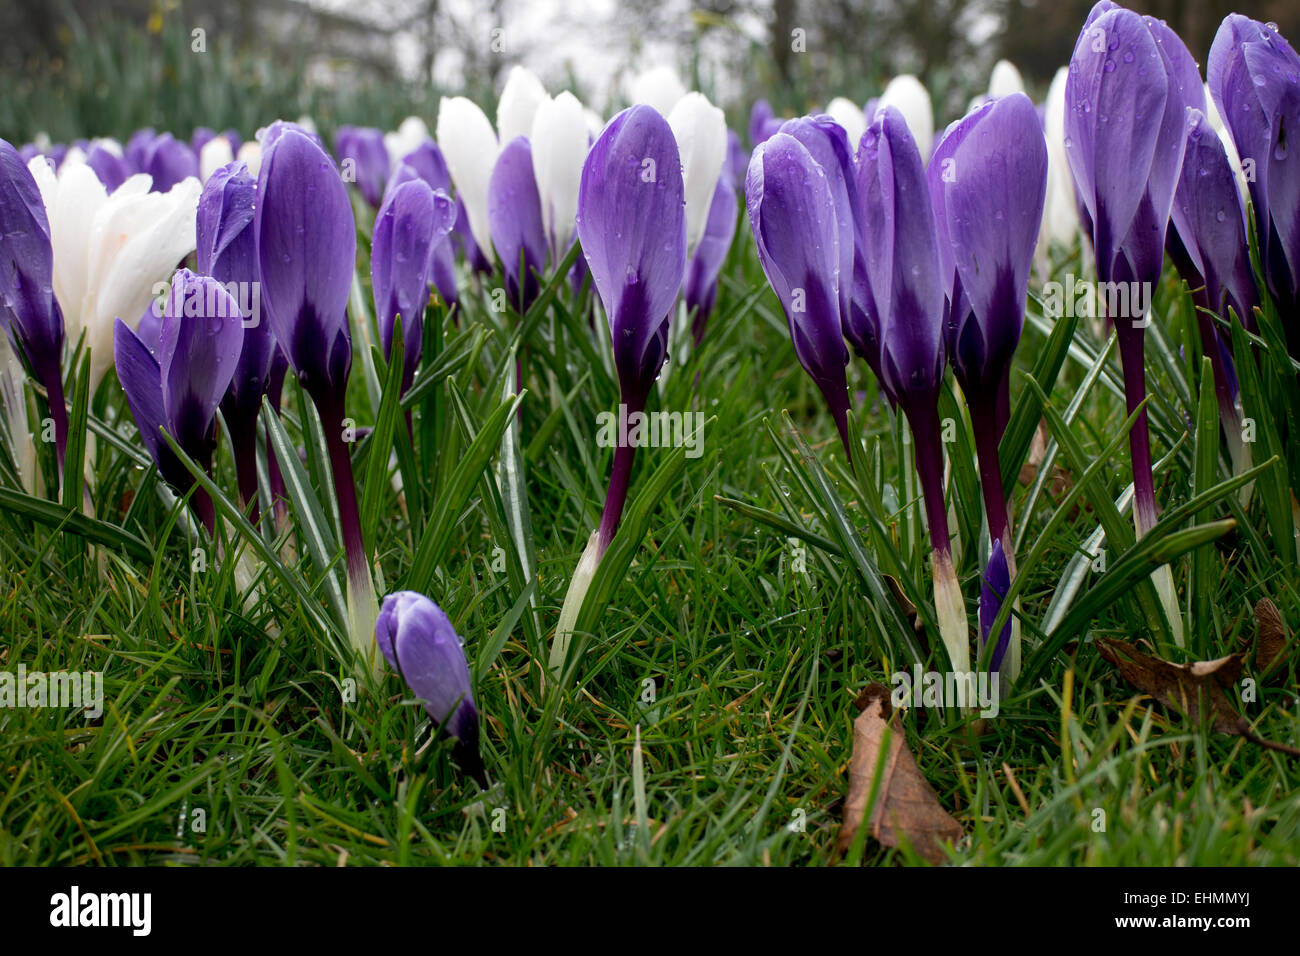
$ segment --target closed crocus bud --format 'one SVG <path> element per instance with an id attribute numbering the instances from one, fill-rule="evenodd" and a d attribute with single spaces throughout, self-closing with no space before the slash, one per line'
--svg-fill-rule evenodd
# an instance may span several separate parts
<path id="1" fill-rule="evenodd" d="M 342 126 L 337 132 L 335 138 L 335 151 L 339 158 L 343 181 L 355 182 L 365 201 L 370 205 L 377 208 L 382 199 L 384 188 L 390 169 L 390 160 L 384 144 L 384 134 L 380 129 L 366 127 Z"/>
<path id="2" fill-rule="evenodd" d="M 797 358 L 823 394 L 848 452 L 847 412 L 849 405 L 846 374 L 848 352 L 842 337 L 840 309 L 840 227 L 830 177 L 798 139 L 782 131 L 756 147 L 750 162 L 745 189 L 748 215 L 763 269 L 785 312 Z"/>
<path id="3" fill-rule="evenodd" d="M 457 191 L 457 196 L 463 203 L 474 242 L 489 266 L 492 248 L 487 208 L 489 181 L 500 151 L 500 145 L 490 122 L 478 106 L 464 97 L 445 98 L 441 99 L 437 124 L 437 142 L 445 158 Z"/>
<path id="4" fill-rule="evenodd" d="M 37 158 L 29 167 L 38 185 L 48 215 L 53 253 L 53 288 L 64 315 L 67 342 L 77 342 L 83 335 L 91 354 L 90 374 L 92 392 L 112 363 L 114 319 L 121 318 L 134 323 L 182 259 L 196 248 L 195 217 L 201 186 L 197 178 L 186 178 L 166 193 L 150 192 L 151 180 L 147 175 L 133 175 L 110 195 L 88 165 L 68 165 L 56 175 L 47 162 Z"/>
<path id="5" fill-rule="evenodd" d="M 436 145 L 429 141 L 411 153 L 395 170 L 390 179 L 385 198 L 385 205 L 395 190 L 406 183 L 417 179 L 425 183 L 432 191 L 449 197 L 451 193 L 450 177 Z M 444 235 L 435 230 L 432 249 L 430 250 L 427 277 L 433 284 L 438 294 L 448 306 L 453 306 L 459 301 L 455 269 L 455 248 L 454 229 L 461 208 L 451 199 L 452 225 Z"/>
<path id="6" fill-rule="evenodd" d="M 489 221 L 494 249 L 501 260 L 505 276 L 507 297 L 520 314 L 525 313 L 540 292 L 540 276 L 546 269 L 547 243 L 537 185 L 534 178 L 532 152 L 527 138 L 518 137 L 506 145 L 498 159 L 490 180 L 488 202 Z"/>
<path id="7" fill-rule="evenodd" d="M 432 143 L 432 137 L 424 121 L 417 116 L 408 116 L 401 123 L 396 131 L 385 133 L 383 139 L 386 151 L 394 167 L 414 151 L 427 143 Z"/>
<path id="8" fill-rule="evenodd" d="M 125 159 L 132 174 L 146 172 L 146 160 L 152 144 L 157 134 L 152 128 L 145 128 L 137 131 L 130 136 L 124 151 Z"/>
<path id="9" fill-rule="evenodd" d="M 988 90 L 988 98 L 995 99 L 1006 97 L 1016 93 L 1025 93 L 1025 85 L 1021 74 L 1017 67 L 1009 61 L 1002 59 L 995 64 L 991 72 Z"/>
<path id="10" fill-rule="evenodd" d="M 416 592 L 404 591 L 390 594 L 384 598 L 375 629 L 375 641 L 387 662 L 421 701 L 434 724 L 456 741 L 455 758 L 486 790 L 487 784 L 478 748 L 479 729 L 469 670 L 461 641 L 447 615 L 430 599 Z"/>
<path id="11" fill-rule="evenodd" d="M 633 104 L 643 104 L 651 106 L 663 116 L 667 117 L 677 104 L 687 93 L 676 72 L 672 67 L 664 65 L 652 68 L 637 75 L 631 83 L 630 99 Z"/>
<path id="12" fill-rule="evenodd" d="M 94 171 L 109 194 L 114 191 L 128 178 L 129 172 L 119 144 L 112 140 L 98 140 L 93 142 L 86 154 L 85 162 Z"/>
<path id="13" fill-rule="evenodd" d="M 934 135 L 934 119 L 933 108 L 928 91 L 916 77 L 909 74 L 903 74 L 892 79 L 876 103 L 875 109 L 867 113 L 874 118 L 879 111 L 891 106 L 898 110 L 906 123 L 923 161 L 928 160 L 932 147 Z"/>
<path id="14" fill-rule="evenodd" d="M 53 289 L 53 256 L 48 217 L 35 179 L 14 146 L 0 138 L 0 321 L 9 340 L 24 359 L 33 377 L 48 390 L 50 413 L 54 421 L 58 462 L 61 471 L 68 430 L 64 400 L 61 365 L 64 342 L 64 321 Z M 44 158 L 36 158 L 32 163 L 45 163 Z"/>
<path id="15" fill-rule="evenodd" d="M 543 222 L 552 260 L 558 263 L 571 245 L 576 220 L 578 193 L 584 160 L 590 144 L 586 115 L 582 104 L 568 91 L 546 100 L 537 108 L 530 139 L 534 174 L 541 205 Z"/>
<path id="16" fill-rule="evenodd" d="M 171 452 L 161 433 L 163 428 L 195 463 L 208 470 L 216 442 L 215 424 L 217 408 L 230 383 L 242 345 L 243 328 L 238 304 L 217 280 L 180 269 L 174 280 L 164 310 L 156 356 L 121 319 L 115 323 L 115 365 L 141 438 L 166 480 L 182 494 L 194 483 L 190 473 Z M 213 533 L 215 517 L 211 500 L 201 488 L 190 500 L 209 534 Z"/>
<path id="17" fill-rule="evenodd" d="M 238 361 L 220 405 L 231 439 L 241 502 L 246 507 L 253 504 L 252 516 L 256 521 L 258 490 L 256 421 L 268 386 L 272 360 L 278 348 L 268 322 L 263 315 L 259 267 L 256 254 L 254 226 L 256 182 L 242 163 L 233 163 L 214 171 L 205 185 L 197 215 L 197 271 L 218 280 L 235 299 L 243 319 L 244 333 Z M 139 328 L 141 339 L 146 341 L 143 318 Z M 209 144 L 225 139 L 217 136 Z"/>
<path id="18" fill-rule="evenodd" d="M 1037 256 L 1041 267 L 1046 268 L 1051 244 L 1069 245 L 1078 237 L 1080 226 L 1078 211 L 1079 204 L 1065 146 L 1065 89 L 1068 78 L 1068 68 L 1062 67 L 1056 73 L 1050 85 L 1044 111 L 1044 132 L 1048 153 L 1048 183 L 1044 205 L 1044 212 L 1038 240 Z"/>
<path id="19" fill-rule="evenodd" d="M 990 557 L 983 574 L 979 607 L 979 650 L 981 657 L 993 626 L 1010 588 L 1010 573 L 1008 564 L 1000 541 L 995 540 Z M 1003 670 L 1011 639 L 1011 619 L 1009 618 L 997 637 L 996 644 L 990 662 L 990 672 L 999 673 Z"/>
<path id="20" fill-rule="evenodd" d="M 885 105 L 861 142 L 858 156 L 860 201 L 865 205 L 866 261 L 872 297 L 880 322 L 881 349 L 880 382 L 892 403 L 907 415 L 928 523 L 937 620 L 952 669 L 960 673 L 969 669 L 968 629 L 963 601 L 952 560 L 943 485 L 943 456 L 937 405 L 946 362 L 944 325 L 945 298 L 936 227 L 921 155 L 900 111 Z"/>
<path id="21" fill-rule="evenodd" d="M 716 183 L 726 156 L 727 134 L 725 115 L 701 93 L 692 92 L 681 98 L 668 116 L 669 124 L 676 139 L 681 160 L 686 203 L 687 255 L 691 255 L 703 234 Z"/>
<path id="22" fill-rule="evenodd" d="M 535 116 L 539 108 L 548 98 L 545 88 L 535 74 L 527 68 L 517 65 L 511 68 L 499 99 L 497 109 L 497 135 L 500 143 L 507 144 L 517 138 L 530 136 L 533 128 Z"/>
<path id="23" fill-rule="evenodd" d="M 152 177 L 151 192 L 168 193 L 173 187 L 188 178 L 197 178 L 199 174 L 198 159 L 188 143 L 177 140 L 168 132 L 153 139 L 144 155 L 142 171 Z"/>
<path id="24" fill-rule="evenodd" d="M 205 184 L 215 171 L 229 164 L 234 162 L 234 150 L 229 140 L 223 135 L 218 135 L 209 139 L 203 146 L 199 152 L 199 167 L 200 177 Z"/>
<path id="25" fill-rule="evenodd" d="M 1300 307 L 1300 152 L 1291 148 L 1300 125 L 1300 57 L 1273 24 L 1263 24 L 1235 13 L 1225 19 L 1218 30 L 1207 61 L 1208 84 L 1217 108 L 1231 134 L 1241 161 L 1253 174 L 1246 177 L 1254 212 L 1257 241 L 1267 288 L 1282 315 L 1293 317 L 1286 325 L 1291 354 L 1300 356 L 1300 323 L 1293 320 Z"/>
<path id="26" fill-rule="evenodd" d="M 371 258 L 371 273 L 380 338 L 385 355 L 391 357 L 392 341 L 396 316 L 401 315 L 404 344 L 403 391 L 410 386 L 422 353 L 424 311 L 429 299 L 435 248 L 439 243 L 445 247 L 455 219 L 455 204 L 445 192 L 433 190 L 423 179 L 413 178 L 389 193 L 379 211 L 374 227 Z"/>
<path id="27" fill-rule="evenodd" d="M 864 112 L 857 104 L 845 97 L 835 97 L 827 106 L 825 112 L 844 129 L 849 143 L 856 144 L 867 129 L 867 124 Z"/>
<path id="28" fill-rule="evenodd" d="M 706 326 L 715 305 L 719 274 L 731 246 L 736 229 L 737 211 L 736 189 L 728 172 L 719 177 L 710 207 L 704 235 L 687 267 L 682 296 L 688 312 L 693 313 L 692 334 L 697 346 L 702 342 Z"/>

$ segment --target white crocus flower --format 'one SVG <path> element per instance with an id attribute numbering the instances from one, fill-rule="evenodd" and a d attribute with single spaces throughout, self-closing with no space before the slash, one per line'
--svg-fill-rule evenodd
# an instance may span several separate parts
<path id="1" fill-rule="evenodd" d="M 846 131 L 851 148 L 856 152 L 858 144 L 868 125 L 863 109 L 857 104 L 845 97 L 835 97 L 827 106 L 825 112 Z"/>
<path id="2" fill-rule="evenodd" d="M 589 133 L 586 111 L 574 95 L 566 90 L 553 99 L 548 97 L 537 109 L 530 135 L 534 175 L 541 203 L 543 222 L 551 249 L 552 260 L 557 262 L 568 250 L 575 226 L 579 187 L 583 164 L 588 151 Z"/>
<path id="3" fill-rule="evenodd" d="M 73 348 L 84 333 L 86 347 L 91 350 L 91 389 L 95 388 L 113 362 L 113 322 L 119 318 L 134 329 L 156 291 L 155 286 L 166 283 L 182 259 L 196 248 L 196 215 L 201 186 L 197 178 L 187 177 L 166 193 L 150 193 L 151 177 L 142 174 L 129 177 L 111 196 L 88 165 L 80 164 L 63 167 L 57 176 L 44 158 L 36 157 L 29 166 L 38 185 L 49 218 L 53 259 L 53 287 L 63 312 L 68 347 Z"/>
<path id="4" fill-rule="evenodd" d="M 242 144 L 237 154 L 236 159 L 245 163 L 250 174 L 254 179 L 259 175 L 262 156 L 262 148 L 260 142 L 250 139 Z"/>
<path id="5" fill-rule="evenodd" d="M 1017 67 L 1006 59 L 998 61 L 993 68 L 988 89 L 988 98 L 1001 98 L 1018 92 L 1025 93 L 1025 85 L 1021 74 Z"/>
<path id="6" fill-rule="evenodd" d="M 605 121 L 600 114 L 588 107 L 584 112 L 590 139 L 594 142 L 603 130 L 605 125 Z"/>
<path id="7" fill-rule="evenodd" d="M 503 146 L 519 136 L 528 137 L 532 133 L 534 117 L 541 104 L 548 98 L 544 86 L 533 72 L 522 66 L 516 66 L 511 69 L 499 99 L 497 109 L 497 129 L 499 141 Z"/>
<path id="8" fill-rule="evenodd" d="M 386 151 L 389 158 L 391 167 L 395 169 L 402 160 L 423 143 L 433 138 L 421 117 L 409 116 L 401 122 L 396 131 L 385 133 L 383 138 Z"/>
<path id="9" fill-rule="evenodd" d="M 1065 91 L 1068 69 L 1064 67 L 1058 70 L 1051 84 L 1045 106 L 1044 127 L 1048 158 L 1048 174 L 1044 209 L 1035 257 L 1041 270 L 1046 268 L 1050 243 L 1068 244 L 1073 241 L 1080 228 L 1074 183 L 1065 148 L 1064 120 L 1065 116 Z"/>
<path id="10" fill-rule="evenodd" d="M 665 65 L 648 70 L 635 77 L 631 85 L 631 100 L 633 104 L 646 104 L 651 106 L 663 115 L 667 117 L 677 104 L 688 93 L 676 73 L 671 67 Z"/>
<path id="11" fill-rule="evenodd" d="M 676 139 L 681 160 L 685 194 L 687 254 L 688 261 L 704 233 L 710 207 L 727 150 L 727 126 L 722 110 L 712 105 L 702 93 L 692 92 L 681 98 L 668 116 L 668 121 Z"/>
<path id="12" fill-rule="evenodd" d="M 887 85 L 878 102 L 877 111 L 893 105 L 901 113 L 919 149 L 923 162 L 928 160 L 934 140 L 934 115 L 929 93 L 920 81 L 913 75 L 905 74 L 896 77 Z"/>
<path id="13" fill-rule="evenodd" d="M 1240 195 L 1244 206 L 1249 202 L 1248 179 L 1230 132 L 1223 121 L 1208 85 L 1205 85 L 1206 118 L 1219 137 L 1224 146 L 1228 161 L 1235 174 Z"/>
<path id="14" fill-rule="evenodd" d="M 480 250 L 490 260 L 493 248 L 488 221 L 488 190 L 490 178 L 501 148 L 491 124 L 480 108 L 469 99 L 462 97 L 443 98 L 440 103 L 436 127 L 436 141 L 444 156 L 458 195 L 464 202 L 472 234 Z"/>
<path id="15" fill-rule="evenodd" d="M 234 161 L 234 154 L 229 140 L 223 135 L 218 134 L 204 144 L 200 151 L 199 158 L 200 178 L 205 184 L 214 172 Z"/>

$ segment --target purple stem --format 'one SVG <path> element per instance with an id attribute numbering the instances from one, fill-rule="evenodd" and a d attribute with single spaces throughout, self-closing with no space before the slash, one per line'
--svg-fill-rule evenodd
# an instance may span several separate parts
<path id="1" fill-rule="evenodd" d="M 314 397 L 321 418 L 336 494 L 349 580 L 362 581 L 368 579 L 369 571 L 362 533 L 356 488 L 348 445 L 343 438 L 344 407 L 342 397 L 323 395 Z"/>
<path id="2" fill-rule="evenodd" d="M 242 506 L 251 524 L 256 526 L 259 520 L 258 481 L 256 462 L 257 445 L 256 434 L 256 414 L 250 416 L 227 419 L 233 451 L 238 489 Z"/>
<path id="3" fill-rule="evenodd" d="M 626 502 L 636 448 L 635 444 L 624 444 L 621 440 L 616 447 L 606 499 L 598 528 L 597 547 L 597 559 L 601 558 L 612 540 L 620 522 Z M 635 413 L 644 411 L 645 398 L 635 398 L 626 402 L 628 418 Z"/>
<path id="4" fill-rule="evenodd" d="M 46 387 L 49 410 L 54 423 L 57 464 L 60 484 L 63 482 L 67 440 L 69 427 L 62 379 L 56 366 L 51 374 L 47 375 Z"/>
<path id="5" fill-rule="evenodd" d="M 943 489 L 943 463 L 941 433 L 936 403 L 922 400 L 903 407 L 912 431 L 916 467 L 920 480 L 927 517 L 932 550 L 945 555 L 950 554 L 951 547 Z"/>
<path id="6" fill-rule="evenodd" d="M 191 506 L 207 533 L 210 541 L 215 539 L 215 511 L 213 501 L 205 489 L 197 486 L 190 498 Z"/>
<path id="7" fill-rule="evenodd" d="M 1139 536 L 1155 525 L 1159 512 L 1155 499 L 1147 412 L 1144 406 L 1138 415 L 1130 432 L 1129 439 L 1134 485 L 1134 512 Z M 1144 360 L 1144 328 L 1134 328 L 1123 320 L 1115 323 L 1124 382 L 1127 413 L 1131 416 L 1146 397 Z"/>
<path id="8" fill-rule="evenodd" d="M 1236 419 L 1234 397 L 1222 346 L 1217 332 L 1211 319 L 1198 308 L 1196 312 L 1196 318 L 1203 354 L 1210 358 L 1214 377 L 1216 396 L 1220 412 L 1222 424 L 1225 431 L 1232 427 Z M 1193 295 L 1197 306 L 1208 307 L 1209 303 L 1203 292 Z"/>
<path id="9" fill-rule="evenodd" d="M 1010 525 L 1001 473 L 998 450 L 1002 422 L 998 409 L 1001 404 L 1000 398 L 989 395 L 986 389 L 972 388 L 967 396 L 975 439 L 983 498 L 991 536 L 1002 541 L 1004 550 L 1010 550 Z"/>

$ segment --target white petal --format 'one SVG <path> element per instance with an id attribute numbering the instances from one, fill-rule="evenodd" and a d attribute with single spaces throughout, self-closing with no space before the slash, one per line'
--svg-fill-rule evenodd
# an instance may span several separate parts
<path id="1" fill-rule="evenodd" d="M 492 251 L 487 211 L 487 199 L 490 176 L 501 149 L 490 122 L 478 106 L 465 97 L 444 98 L 440 104 L 436 128 L 436 140 L 443 154 L 458 194 L 465 205 L 472 234 L 481 251 L 490 259 Z"/>
<path id="2" fill-rule="evenodd" d="M 540 105 L 535 115 L 531 135 L 533 166 L 542 206 L 543 222 L 552 245 L 552 256 L 559 258 L 567 251 L 574 230 L 582 166 L 588 151 L 589 135 L 587 112 L 573 94 L 566 91 Z"/>
<path id="3" fill-rule="evenodd" d="M 712 105 L 702 93 L 692 92 L 681 98 L 668 117 L 669 123 L 676 138 L 681 158 L 686 208 L 687 253 L 688 259 L 702 237 L 707 223 L 708 212 L 726 154 L 727 136 L 725 117 L 722 110 Z"/>
<path id="4" fill-rule="evenodd" d="M 524 67 L 516 66 L 511 69 L 498 102 L 497 113 L 497 128 L 500 144 L 507 144 L 519 136 L 530 136 L 534 118 L 538 108 L 547 97 L 546 90 L 536 75 Z"/>
<path id="5" fill-rule="evenodd" d="M 1025 85 L 1020 71 L 1010 62 L 1004 59 L 997 62 L 992 71 L 987 95 L 991 98 L 1000 98 L 1019 92 L 1025 92 Z"/>
<path id="6" fill-rule="evenodd" d="M 200 152 L 200 174 L 202 181 L 206 182 L 215 171 L 232 162 L 234 157 L 229 140 L 223 135 L 218 135 L 205 143 Z"/>
<path id="7" fill-rule="evenodd" d="M 403 120 L 396 131 L 384 134 L 384 142 L 391 166 L 395 168 L 403 158 L 424 142 L 432 138 L 424 121 L 418 117 L 410 116 Z"/>
<path id="8" fill-rule="evenodd" d="M 836 97 L 830 101 L 826 108 L 826 113 L 847 131 L 850 146 L 855 152 L 862 135 L 866 132 L 867 124 L 863 109 L 852 101 L 844 97 Z"/>
<path id="9" fill-rule="evenodd" d="M 643 103 L 651 106 L 666 117 L 687 92 L 673 68 L 665 65 L 653 68 L 640 74 L 633 80 L 631 88 L 631 100 L 633 104 Z"/>
<path id="10" fill-rule="evenodd" d="M 934 121 L 932 104 L 927 90 L 915 76 L 906 74 L 895 77 L 887 86 L 879 99 L 878 110 L 892 105 L 902 114 L 917 145 L 923 161 L 928 161 L 934 137 Z"/>
<path id="11" fill-rule="evenodd" d="M 251 140 L 242 144 L 237 156 L 238 159 L 246 163 L 250 175 L 255 178 L 259 175 L 262 156 L 261 144 L 255 140 Z"/>

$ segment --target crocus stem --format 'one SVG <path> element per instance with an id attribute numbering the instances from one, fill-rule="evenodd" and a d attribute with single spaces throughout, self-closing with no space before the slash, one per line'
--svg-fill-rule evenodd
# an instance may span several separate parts
<path id="1" fill-rule="evenodd" d="M 1139 538 L 1145 535 L 1157 523 L 1159 512 L 1155 499 L 1147 413 L 1144 406 L 1135 420 L 1129 436 L 1134 486 L 1133 509 L 1135 529 Z M 1131 416 L 1146 397 L 1144 359 L 1144 329 L 1122 320 L 1115 324 L 1124 380 L 1127 413 Z M 1151 577 L 1160 599 L 1168 625 L 1177 645 L 1182 648 L 1184 641 L 1181 615 L 1179 611 L 1170 567 L 1166 564 L 1156 568 Z"/>
<path id="2" fill-rule="evenodd" d="M 256 418 L 248 420 L 237 421 L 228 419 L 240 501 L 251 524 L 256 526 L 259 520 L 258 481 L 256 456 L 257 446 Z"/>
<path id="3" fill-rule="evenodd" d="M 1242 438 L 1242 429 L 1229 370 L 1230 359 L 1226 353 L 1210 318 L 1198 308 L 1196 316 L 1203 354 L 1211 359 L 1217 403 L 1219 407 L 1221 421 L 1235 474 L 1240 474 L 1250 467 L 1251 456 Z M 1245 488 L 1243 502 L 1248 501 L 1249 488 Z"/>
<path id="4" fill-rule="evenodd" d="M 344 408 L 341 398 L 327 397 L 314 398 L 321 417 L 336 495 L 347 568 L 349 636 L 355 651 L 373 673 L 377 673 L 379 654 L 373 637 L 378 611 L 369 562 L 364 545 L 355 483 L 348 446 L 343 437 Z"/>
<path id="5" fill-rule="evenodd" d="M 615 448 L 615 454 L 605 503 L 598 528 L 590 537 L 576 568 L 560 612 L 549 660 L 549 670 L 558 675 L 566 657 L 576 621 L 596 570 L 616 532 L 625 506 L 636 449 L 636 445 L 620 441 Z M 644 410 L 645 399 L 625 401 L 628 416 Z"/>
<path id="6" fill-rule="evenodd" d="M 952 669 L 964 674 L 970 670 L 968 623 L 963 600 L 951 557 L 951 547 L 943 489 L 943 461 L 941 435 L 936 403 L 918 402 L 905 409 L 912 432 L 917 471 L 921 485 L 932 551 L 931 560 L 936 611 L 940 632 Z"/>
<path id="7" fill-rule="evenodd" d="M 215 540 L 215 512 L 214 503 L 205 488 L 199 487 L 194 490 L 190 500 L 192 507 L 208 535 L 209 540 Z"/>
<path id="8" fill-rule="evenodd" d="M 53 421 L 58 475 L 62 487 L 66 450 L 69 426 L 62 379 L 57 367 L 47 377 L 47 397 L 51 417 Z"/>

